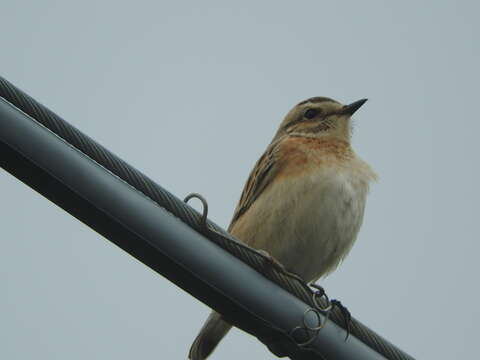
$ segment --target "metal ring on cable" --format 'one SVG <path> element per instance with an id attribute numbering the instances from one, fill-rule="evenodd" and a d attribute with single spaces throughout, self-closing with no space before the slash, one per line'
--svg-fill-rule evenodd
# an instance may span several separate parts
<path id="1" fill-rule="evenodd" d="M 298 342 L 295 338 L 294 333 L 298 330 L 305 330 L 305 332 L 310 333 L 308 330 L 300 326 L 297 326 L 290 331 L 290 335 L 293 339 L 294 342 L 300 347 L 306 347 L 310 344 L 315 340 L 317 334 L 316 333 L 312 334 L 312 335 L 307 341 L 303 342 Z"/>
<path id="2" fill-rule="evenodd" d="M 324 327 L 326 323 L 327 318 L 326 316 L 323 322 L 322 319 L 318 310 L 313 308 L 309 308 L 304 312 L 303 323 L 305 328 L 309 330 L 318 332 L 320 330 Z M 319 325 L 314 327 L 309 326 L 306 322 L 306 317 L 308 313 L 310 313 L 311 312 L 315 313 L 316 316 L 318 320 Z"/>
<path id="3" fill-rule="evenodd" d="M 318 290 L 314 292 L 312 296 L 312 300 L 316 308 L 321 311 L 327 313 L 331 311 L 333 307 L 329 298 L 322 287 L 316 284 L 311 284 L 310 286 Z M 327 307 L 322 307 L 320 303 L 317 300 L 317 298 L 321 298 L 323 297 L 327 303 Z"/>
<path id="4" fill-rule="evenodd" d="M 308 308 L 304 313 L 302 322 L 304 326 L 298 326 L 291 330 L 290 334 L 299 347 L 306 347 L 314 341 L 318 334 L 321 329 L 325 326 L 331 312 L 327 312 L 327 313 L 323 321 L 320 313 L 317 309 L 313 308 Z M 295 340 L 294 333 L 299 330 L 305 330 L 305 332 L 311 334 L 311 337 L 307 341 L 300 343 Z M 307 324 L 306 318 L 308 313 L 313 312 L 316 316 L 318 320 L 319 325 L 313 327 Z"/>
<path id="5" fill-rule="evenodd" d="M 206 199 L 201 195 L 197 193 L 191 193 L 185 197 L 184 202 L 187 203 L 190 199 L 195 198 L 199 199 L 203 205 L 203 209 L 201 221 L 201 225 L 206 229 L 208 229 L 207 223 L 208 209 L 208 203 Z"/>

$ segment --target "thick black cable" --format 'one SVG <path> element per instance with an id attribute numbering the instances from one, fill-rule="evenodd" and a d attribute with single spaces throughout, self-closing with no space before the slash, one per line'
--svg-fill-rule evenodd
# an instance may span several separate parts
<path id="1" fill-rule="evenodd" d="M 0 96 L 22 111 L 30 116 L 70 144 L 155 202 L 185 223 L 252 267 L 266 277 L 304 302 L 315 308 L 313 292 L 307 285 L 291 274 L 271 266 L 265 261 L 265 257 L 235 239 L 220 227 L 207 219 L 207 229 L 202 222 L 202 216 L 196 211 L 143 174 L 94 141 L 66 122 L 57 115 L 39 103 L 7 81 L 0 77 Z M 371 348 L 391 360 L 404 360 L 413 358 L 352 317 L 350 328 L 351 334 L 356 337 Z M 345 328 L 344 316 L 339 309 L 334 308 L 329 318 L 338 325 Z M 321 306 L 327 305 L 324 299 L 320 299 Z"/>

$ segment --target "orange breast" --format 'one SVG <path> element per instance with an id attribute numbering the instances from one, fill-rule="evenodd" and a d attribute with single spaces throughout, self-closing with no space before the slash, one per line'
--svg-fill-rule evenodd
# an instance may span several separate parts
<path id="1" fill-rule="evenodd" d="M 280 146 L 278 157 L 279 170 L 278 177 L 300 176 L 305 173 L 313 170 L 321 166 L 338 164 L 353 157 L 353 152 L 348 142 L 339 139 L 327 137 L 318 138 L 296 137 L 287 137 Z"/>

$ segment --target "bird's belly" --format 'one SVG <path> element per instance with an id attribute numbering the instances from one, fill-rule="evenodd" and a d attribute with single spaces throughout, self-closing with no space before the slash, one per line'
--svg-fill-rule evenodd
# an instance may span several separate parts
<path id="1" fill-rule="evenodd" d="M 251 238 L 247 242 L 253 246 L 267 251 L 288 269 L 303 277 L 307 281 L 313 281 L 335 269 L 351 248 L 355 240 L 363 218 L 368 183 L 347 173 L 334 169 L 315 173 L 310 176 L 292 177 L 271 185 L 251 209 L 250 222 L 255 228 L 250 231 Z"/>

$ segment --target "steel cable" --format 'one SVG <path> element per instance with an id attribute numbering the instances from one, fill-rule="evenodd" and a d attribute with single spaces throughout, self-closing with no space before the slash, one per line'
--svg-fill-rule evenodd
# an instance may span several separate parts
<path id="1" fill-rule="evenodd" d="M 207 219 L 206 227 L 202 220 L 202 215 L 153 181 L 68 123 L 51 111 L 17 88 L 0 76 L 0 96 L 47 128 L 112 173 L 117 176 L 178 218 L 192 228 L 201 233 L 233 255 L 241 260 L 284 289 L 314 308 L 315 304 L 313 300 L 314 292 L 309 286 L 294 275 L 271 264 L 265 256 L 235 239 L 219 226 Z M 350 328 L 350 333 L 389 360 L 409 360 L 413 358 L 352 317 Z M 334 306 L 329 317 L 338 325 L 345 329 L 344 313 Z M 319 301 L 322 307 L 326 307 L 329 303 L 322 297 Z"/>

